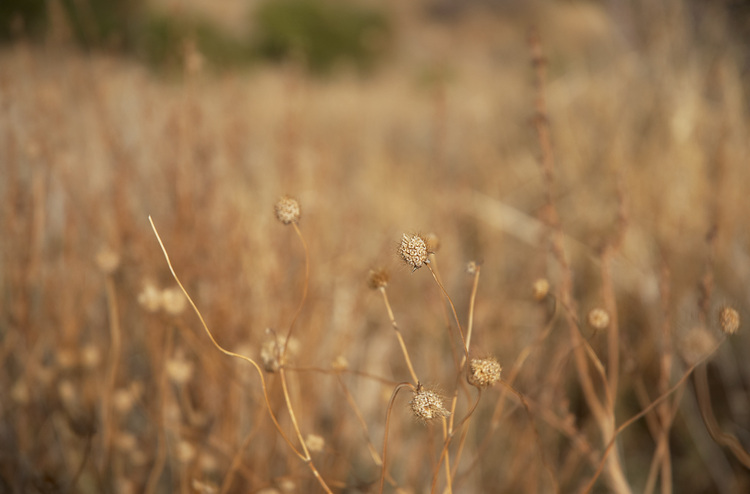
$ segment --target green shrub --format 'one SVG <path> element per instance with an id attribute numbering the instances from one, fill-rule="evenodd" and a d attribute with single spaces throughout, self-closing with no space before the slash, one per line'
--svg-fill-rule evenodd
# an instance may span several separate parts
<path id="1" fill-rule="evenodd" d="M 272 60 L 281 60 L 291 57 L 301 57 L 311 70 L 318 72 L 326 72 L 340 62 L 352 63 L 360 68 L 369 68 L 379 56 L 390 31 L 386 17 L 380 12 L 349 4 L 329 1 L 295 0 L 272 0 L 261 5 L 254 17 L 254 36 L 252 45 L 259 56 Z"/>

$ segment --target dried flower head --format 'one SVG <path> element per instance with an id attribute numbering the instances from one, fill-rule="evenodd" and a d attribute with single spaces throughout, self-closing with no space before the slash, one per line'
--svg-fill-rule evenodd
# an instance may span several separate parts
<path id="1" fill-rule="evenodd" d="M 308 434 L 305 439 L 305 443 L 309 451 L 314 452 L 318 452 L 322 451 L 325 445 L 325 440 L 322 436 L 315 434 Z"/>
<path id="2" fill-rule="evenodd" d="M 704 327 L 698 326 L 689 331 L 681 342 L 680 348 L 682 356 L 688 365 L 696 364 L 702 359 L 707 356 L 710 351 L 716 346 L 716 337 Z"/>
<path id="3" fill-rule="evenodd" d="M 296 355 L 299 351 L 300 347 L 299 340 L 293 337 L 289 338 L 287 351 L 284 352 L 285 337 L 281 335 L 277 335 L 273 329 L 267 327 L 266 332 L 267 338 L 263 343 L 261 347 L 260 356 L 264 369 L 270 373 L 274 373 L 278 371 L 282 365 L 286 364 L 289 358 Z"/>
<path id="4" fill-rule="evenodd" d="M 436 418 L 449 416 L 450 412 L 444 407 L 442 397 L 433 391 L 427 390 L 419 383 L 410 402 L 410 407 L 415 417 L 421 421 L 425 422 L 430 421 Z"/>
<path id="5" fill-rule="evenodd" d="M 187 307 L 187 299 L 181 289 L 177 287 L 172 287 L 163 290 L 161 293 L 162 302 L 161 303 L 164 310 L 171 315 L 178 315 Z"/>
<path id="6" fill-rule="evenodd" d="M 401 244 L 399 247 L 398 252 L 406 264 L 412 267 L 412 272 L 430 262 L 427 257 L 429 253 L 425 239 L 420 234 L 411 235 L 403 234 Z"/>
<path id="7" fill-rule="evenodd" d="M 540 278 L 535 281 L 532 286 L 532 294 L 534 299 L 538 301 L 542 301 L 546 298 L 548 294 L 550 289 L 550 285 L 548 280 L 544 278 Z"/>
<path id="8" fill-rule="evenodd" d="M 278 220 L 284 224 L 298 223 L 300 218 L 300 207 L 297 200 L 288 196 L 282 196 L 276 204 L 275 207 L 275 213 Z"/>
<path id="9" fill-rule="evenodd" d="M 338 355 L 331 364 L 332 370 L 339 372 L 345 371 L 349 368 L 349 364 L 347 358 L 342 355 Z"/>
<path id="10" fill-rule="evenodd" d="M 719 310 L 719 324 L 722 332 L 728 335 L 733 335 L 738 331 L 740 324 L 740 315 L 733 307 L 726 306 Z"/>
<path id="11" fill-rule="evenodd" d="M 496 359 L 492 358 L 471 359 L 469 370 L 470 372 L 468 378 L 470 384 L 481 388 L 485 388 L 491 386 L 500 380 L 502 368 Z"/>
<path id="12" fill-rule="evenodd" d="M 471 275 L 472 275 L 476 274 L 479 268 L 479 264 L 475 261 L 471 261 L 467 263 L 466 268 L 466 272 Z"/>
<path id="13" fill-rule="evenodd" d="M 194 364 L 186 357 L 181 349 L 178 349 L 174 357 L 167 360 L 166 365 L 166 372 L 170 380 L 176 384 L 183 385 L 187 383 L 191 380 L 194 373 Z"/>
<path id="14" fill-rule="evenodd" d="M 602 330 L 608 327 L 610 323 L 610 317 L 609 313 L 605 310 L 601 308 L 594 308 L 588 313 L 587 320 L 589 325 L 593 328 L 597 330 Z"/>
<path id="15" fill-rule="evenodd" d="M 152 313 L 157 311 L 161 308 L 162 300 L 162 296 L 161 292 L 153 283 L 147 282 L 140 293 L 138 295 L 137 299 L 139 304 L 147 311 Z"/>
<path id="16" fill-rule="evenodd" d="M 389 279 L 389 274 L 387 270 L 383 268 L 377 268 L 379 269 L 370 270 L 368 280 L 368 286 L 374 290 L 384 288 L 388 285 Z"/>
<path id="17" fill-rule="evenodd" d="M 113 274 L 116 271 L 120 264 L 120 256 L 113 250 L 104 247 L 96 256 L 96 263 L 98 267 L 104 274 L 109 275 Z"/>

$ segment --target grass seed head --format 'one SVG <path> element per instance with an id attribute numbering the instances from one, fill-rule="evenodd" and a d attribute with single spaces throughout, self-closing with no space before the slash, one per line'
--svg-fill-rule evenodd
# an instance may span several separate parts
<path id="1" fill-rule="evenodd" d="M 429 253 L 426 241 L 425 241 L 424 237 L 418 234 L 412 235 L 403 234 L 401 243 L 398 250 L 399 254 L 405 263 L 413 268 L 412 272 L 418 269 L 429 262 L 427 257 Z"/>
<path id="2" fill-rule="evenodd" d="M 388 284 L 389 280 L 389 274 L 387 270 L 383 268 L 377 268 L 379 269 L 370 270 L 368 280 L 368 285 L 371 289 L 376 290 L 381 288 L 385 288 Z"/>
<path id="3" fill-rule="evenodd" d="M 538 301 L 542 301 L 546 298 L 548 294 L 550 289 L 550 285 L 548 280 L 544 278 L 540 278 L 535 281 L 532 286 L 532 294 L 534 299 Z"/>
<path id="4" fill-rule="evenodd" d="M 690 330 L 685 336 L 680 345 L 681 355 L 689 366 L 697 363 L 706 356 L 717 344 L 716 339 L 712 333 L 702 326 L 697 326 Z"/>
<path id="5" fill-rule="evenodd" d="M 722 332 L 728 335 L 733 335 L 738 331 L 740 324 L 740 315 L 736 310 L 728 306 L 726 306 L 719 310 L 719 324 Z"/>
<path id="6" fill-rule="evenodd" d="M 588 313 L 587 320 L 589 325 L 596 330 L 602 330 L 608 327 L 610 323 L 610 317 L 609 313 L 605 310 L 601 308 L 594 308 Z"/>
<path id="7" fill-rule="evenodd" d="M 288 196 L 282 196 L 275 205 L 275 213 L 278 220 L 282 223 L 286 225 L 293 223 L 298 223 L 300 218 L 300 207 L 297 200 Z"/>
<path id="8" fill-rule="evenodd" d="M 444 407 L 442 397 L 434 391 L 427 390 L 419 383 L 409 404 L 412 412 L 416 418 L 423 422 L 427 422 L 437 418 L 450 416 L 450 412 Z"/>
<path id="9" fill-rule="evenodd" d="M 500 380 L 502 368 L 495 358 L 477 358 L 471 360 L 469 368 L 470 372 L 468 378 L 470 384 L 480 388 L 486 388 L 491 386 Z"/>

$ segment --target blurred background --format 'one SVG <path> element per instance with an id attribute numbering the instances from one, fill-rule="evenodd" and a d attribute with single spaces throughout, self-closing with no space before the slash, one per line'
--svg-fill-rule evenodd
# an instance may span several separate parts
<path id="1" fill-rule="evenodd" d="M 386 407 L 395 384 L 410 379 L 379 294 L 367 288 L 368 271 L 381 266 L 389 271 L 392 307 L 421 378 L 450 396 L 457 385 L 446 304 L 428 272 L 403 266 L 395 253 L 403 233 L 434 234 L 440 276 L 465 322 L 473 278 L 464 271 L 469 260 L 482 265 L 475 314 L 474 351 L 495 357 L 508 369 L 523 351 L 529 352 L 512 385 L 527 397 L 532 413 L 497 388 L 485 391 L 471 423 L 453 489 L 462 492 L 578 492 L 592 476 L 605 444 L 580 393 L 567 327 L 531 296 L 534 280 L 547 278 L 555 294 L 563 274 L 544 240 L 546 193 L 550 190 L 566 237 L 577 319 L 603 304 L 600 254 L 624 222 L 626 231 L 613 262 L 621 372 L 616 419 L 621 424 L 659 395 L 664 356 L 674 357 L 666 379 L 674 385 L 705 347 L 687 338 L 695 328 L 719 342 L 716 309 L 730 304 L 746 322 L 750 316 L 750 167 L 747 163 L 750 3 L 744 1 L 636 0 L 437 0 L 399 1 L 225 0 L 2 0 L 0 18 L 0 492 L 316 492 L 320 487 L 270 424 L 256 371 L 217 352 L 174 283 L 148 222 L 152 215 L 178 274 L 222 346 L 260 360 L 290 325 L 305 284 L 305 254 L 293 230 L 275 221 L 272 205 L 285 193 L 299 199 L 310 259 L 309 294 L 296 326 L 289 376 L 302 430 L 324 438 L 315 463 L 336 492 L 377 492 L 380 468 L 370 450 L 382 451 Z M 729 450 L 712 440 L 703 422 L 694 386 L 689 379 L 679 393 L 668 447 L 675 493 L 738 493 L 750 490 L 750 472 Z M 750 340 L 741 327 L 707 364 L 712 403 L 720 426 L 750 448 Z M 394 404 L 389 492 L 427 492 L 442 442 L 440 428 L 416 423 L 403 396 Z M 622 433 L 620 453 L 633 493 L 648 488 L 660 420 L 652 413 Z M 537 32 L 544 55 L 546 109 L 555 161 L 554 188 L 546 188 L 535 127 L 538 95 L 528 34 Z M 266 374 L 273 405 L 285 429 L 291 430 L 276 372 Z M 581 323 L 580 331 L 607 365 L 607 337 Z M 594 492 L 610 492 L 603 478 Z"/>

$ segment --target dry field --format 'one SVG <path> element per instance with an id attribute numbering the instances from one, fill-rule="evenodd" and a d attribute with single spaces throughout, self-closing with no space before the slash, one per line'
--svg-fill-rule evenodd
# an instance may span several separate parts
<path id="1" fill-rule="evenodd" d="M 592 2 L 540 2 L 534 7 L 477 7 L 460 14 L 425 12 L 391 1 L 396 36 L 389 59 L 376 73 L 362 78 L 345 68 L 330 78 L 310 77 L 294 65 L 215 73 L 193 64 L 182 75 L 163 77 L 125 59 L 78 53 L 60 44 L 8 46 L 0 56 L 0 492 L 49 493 L 544 492 L 741 493 L 750 491 L 750 335 L 750 205 L 749 126 L 746 69 L 724 18 L 671 0 L 656 8 L 645 2 L 612 2 L 610 11 Z M 148 217 L 152 217 L 177 276 L 206 322 L 204 327 L 171 273 Z M 301 205 L 299 219 L 286 207 L 279 222 L 273 206 L 287 193 Z"/>

